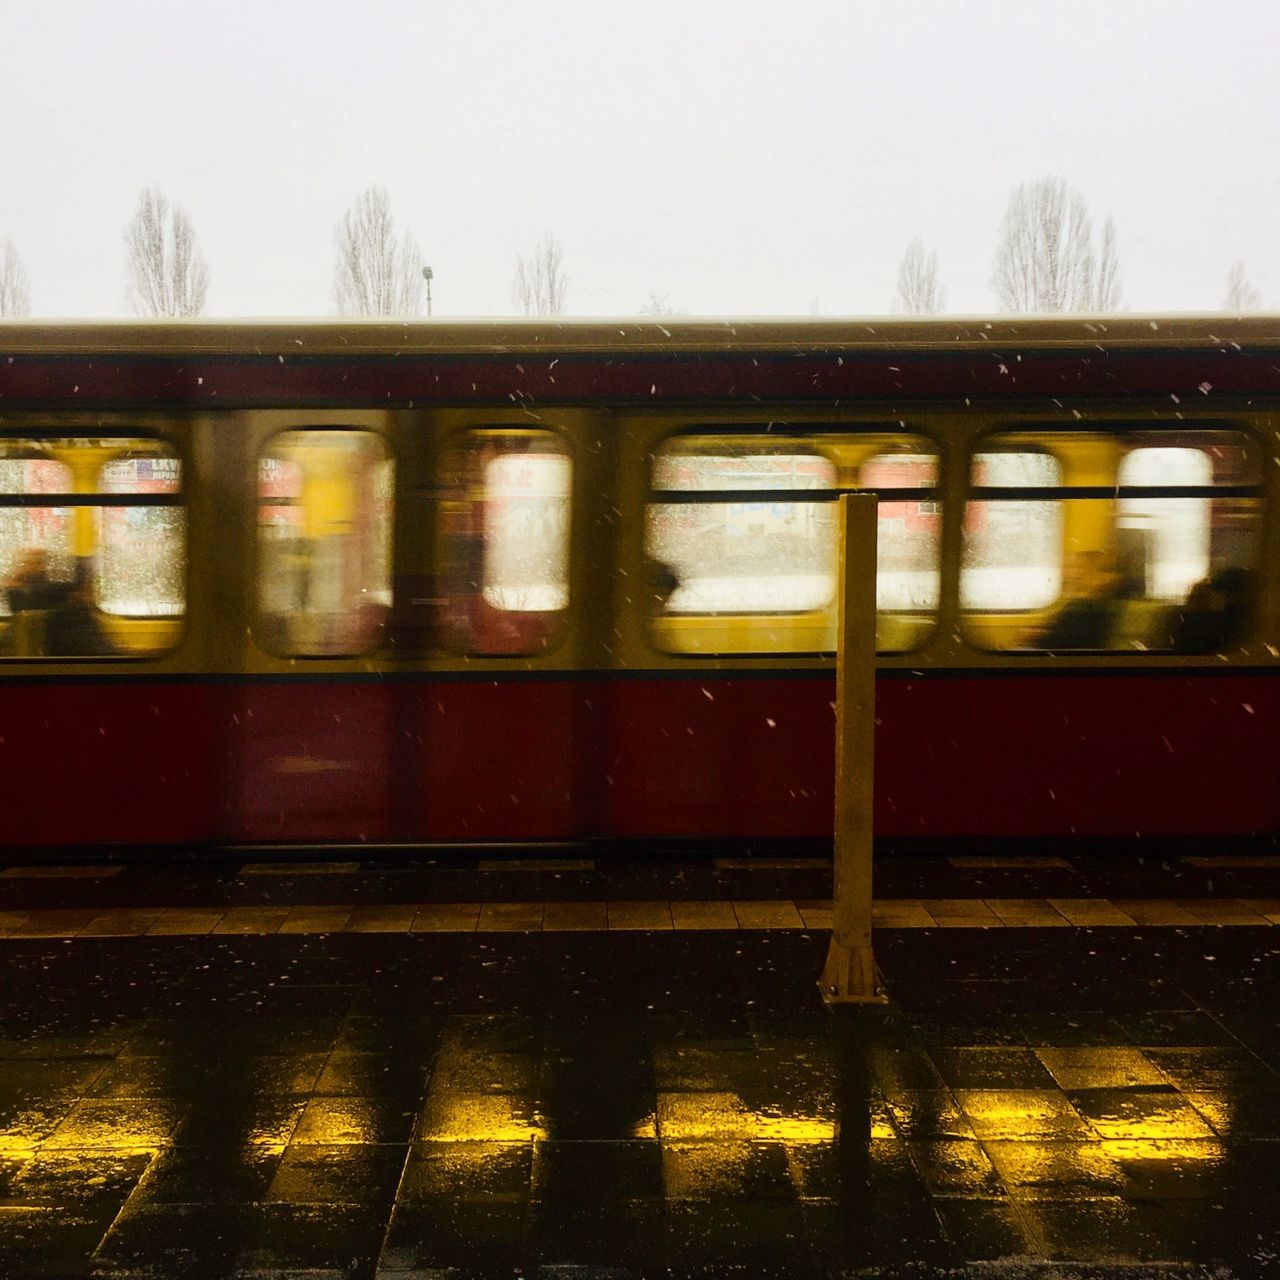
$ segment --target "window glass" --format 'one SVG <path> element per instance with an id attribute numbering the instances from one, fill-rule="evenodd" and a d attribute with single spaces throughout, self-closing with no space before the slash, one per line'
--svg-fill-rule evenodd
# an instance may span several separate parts
<path id="1" fill-rule="evenodd" d="M 536 653 L 549 647 L 559 632 L 569 601 L 572 459 L 558 434 L 545 430 L 486 428 L 470 432 L 447 452 L 443 461 L 443 500 L 441 504 L 442 631 L 447 644 L 458 652 L 491 655 Z"/>
<path id="2" fill-rule="evenodd" d="M 185 509 L 173 506 L 123 506 L 98 509 L 99 574 L 96 585 L 97 604 L 104 612 L 124 616 L 171 616 L 181 614 L 184 607 L 184 585 Z M 101 491 L 112 494 L 177 494 L 181 488 L 180 461 L 169 456 L 125 455 L 103 465 Z"/>
<path id="3" fill-rule="evenodd" d="M 1244 640 L 1254 592 L 1252 569 L 1260 516 L 1259 468 L 1248 439 L 1236 431 L 1172 431 L 1045 434 L 1036 441 L 1040 452 L 995 451 L 977 455 L 973 475 L 976 492 L 968 513 L 962 601 L 968 638 L 986 647 L 1044 651 L 1136 651 L 1219 652 Z M 990 513 L 1009 507 L 1008 554 L 991 555 Z M 1027 497 L 982 498 L 982 489 L 1025 488 Z M 1048 458 L 1026 470 L 1026 463 L 991 465 L 992 458 Z M 984 576 L 996 565 L 1005 585 Z M 1031 432 L 1008 440 L 1031 443 Z"/>
<path id="4" fill-rule="evenodd" d="M 16 580 L 30 577 L 36 566 L 43 562 L 43 572 L 56 582 L 69 582 L 73 562 L 71 507 L 5 505 L 0 508 L 0 579 L 5 585 L 1 606 L 5 615 L 16 612 L 8 597 Z M 0 457 L 0 499 L 71 493 L 74 487 L 70 468 L 48 457 Z M 21 448 L 20 444 L 10 444 L 7 448 Z"/>
<path id="5" fill-rule="evenodd" d="M 258 635 L 275 652 L 301 656 L 361 655 L 377 646 L 387 622 L 392 600 L 391 555 L 394 465 L 381 438 L 372 432 L 354 430 L 300 429 L 282 433 L 270 439 L 259 462 Z"/>
<path id="6" fill-rule="evenodd" d="M 172 646 L 185 605 L 185 513 L 182 503 L 181 463 L 172 448 L 156 440 L 59 437 L 0 441 L 0 617 L 7 619 L 3 637 L 10 657 L 144 656 Z"/>
<path id="7" fill-rule="evenodd" d="M 939 542 L 941 534 L 941 505 L 934 494 L 920 500 L 895 500 L 893 490 L 932 489 L 937 483 L 937 459 L 931 455 L 916 453 L 879 453 L 864 463 L 858 471 L 858 488 L 887 491 L 878 504 L 877 553 L 877 607 L 881 614 L 892 612 L 907 613 L 936 610 L 939 594 Z"/>
<path id="8" fill-rule="evenodd" d="M 972 500 L 966 508 L 964 548 L 960 589 L 962 608 L 970 610 L 1030 610 L 1046 606 L 1058 597 L 1062 572 L 1063 521 L 1061 505 L 1057 500 L 1013 499 Z M 973 488 L 1030 488 L 1060 485 L 1063 473 L 1057 459 L 1044 452 L 983 452 L 975 455 L 970 475 Z"/>
<path id="9" fill-rule="evenodd" d="M 836 511 L 832 503 L 787 501 L 779 492 L 835 488 L 837 468 L 828 460 L 815 454 L 728 452 L 712 454 L 680 454 L 656 458 L 653 470 L 654 489 L 685 493 L 742 491 L 743 497 L 729 501 L 654 502 L 649 509 L 647 523 L 647 554 L 659 574 L 670 573 L 673 585 L 663 604 L 670 614 L 747 613 L 790 613 L 820 609 L 832 602 L 835 588 Z M 773 491 L 768 501 L 751 501 L 752 491 Z"/>
<path id="10" fill-rule="evenodd" d="M 653 461 L 645 533 L 648 581 L 640 592 L 656 643 L 670 651 L 704 653 L 824 652 L 834 649 L 837 603 L 839 493 L 873 489 L 880 494 L 877 557 L 877 649 L 896 653 L 918 647 L 933 628 L 939 593 L 939 545 L 941 529 L 937 457 L 922 436 L 872 430 L 827 432 L 777 443 L 745 430 L 740 436 L 682 435 L 669 438 Z"/>

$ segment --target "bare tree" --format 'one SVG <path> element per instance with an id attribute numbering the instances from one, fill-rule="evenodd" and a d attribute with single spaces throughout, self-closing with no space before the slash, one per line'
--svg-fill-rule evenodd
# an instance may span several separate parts
<path id="1" fill-rule="evenodd" d="M 30 311 L 30 292 L 28 276 L 12 241 L 6 239 L 3 255 L 0 259 L 0 317 L 7 318 L 26 317 Z"/>
<path id="2" fill-rule="evenodd" d="M 129 301 L 136 315 L 152 317 L 189 317 L 201 314 L 206 300 L 208 277 L 207 265 L 196 247 L 193 228 L 185 212 L 176 206 L 171 209 L 166 198 L 158 188 L 147 188 L 140 195 L 137 210 L 125 230 Z"/>
<path id="3" fill-rule="evenodd" d="M 659 317 L 673 317 L 687 315 L 687 309 L 676 305 L 671 302 L 668 295 L 650 292 L 645 301 L 639 309 L 638 314 Z"/>
<path id="4" fill-rule="evenodd" d="M 563 252 L 559 240 L 548 231 L 528 260 L 518 254 L 511 292 L 512 300 L 520 312 L 526 315 L 558 315 L 564 312 L 567 299 L 568 278 L 563 268 Z"/>
<path id="5" fill-rule="evenodd" d="M 899 268 L 894 311 L 905 314 L 938 314 L 944 309 L 945 293 L 938 282 L 936 253 L 926 254 L 922 240 L 916 238 L 909 244 Z"/>
<path id="6" fill-rule="evenodd" d="M 387 192 L 377 185 L 365 189 L 344 216 L 336 233 L 337 253 L 333 294 L 340 314 L 350 316 L 412 317 L 421 313 L 424 286 L 423 257 L 412 234 L 407 231 L 397 240 Z"/>
<path id="7" fill-rule="evenodd" d="M 1253 286 L 1247 276 L 1244 261 L 1237 261 L 1228 272 L 1226 293 L 1223 302 L 1223 308 L 1228 311 L 1239 313 L 1262 310 L 1262 296 Z"/>
<path id="8" fill-rule="evenodd" d="M 1121 299 L 1119 267 L 1114 226 L 1109 218 L 1104 225 L 1099 246 L 1095 249 L 1092 219 L 1084 199 L 1061 177 L 1051 176 L 1014 188 L 1003 221 L 993 269 L 993 284 L 1002 307 L 1015 312 L 1061 312 L 1112 311 L 1119 308 Z"/>
<path id="9" fill-rule="evenodd" d="M 1104 222 L 1094 287 L 1093 310 L 1100 312 L 1117 312 L 1122 306 L 1122 290 L 1116 234 L 1113 220 L 1108 216 Z"/>

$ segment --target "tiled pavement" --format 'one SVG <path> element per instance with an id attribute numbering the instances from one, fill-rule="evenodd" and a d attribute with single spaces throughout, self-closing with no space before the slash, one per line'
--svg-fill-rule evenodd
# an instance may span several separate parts
<path id="1" fill-rule="evenodd" d="M 0 938 L 246 935 L 334 933 L 450 933 L 759 930 L 832 928 L 831 899 L 545 901 L 534 898 L 512 902 L 416 903 L 371 905 L 187 906 L 12 910 L 0 912 Z M 1280 898 L 1123 899 L 952 898 L 948 899 L 879 899 L 873 906 L 873 923 L 880 929 L 1249 926 L 1280 925 Z"/>
<path id="2" fill-rule="evenodd" d="M 1253 904 L 1224 906 L 1214 924 L 1201 869 L 1113 881 L 1145 892 L 1109 908 L 1063 890 L 1062 868 L 1003 868 L 1015 890 L 957 897 L 951 867 L 939 865 L 875 940 L 890 1005 L 828 1011 L 815 989 L 827 937 L 803 905 L 820 898 L 822 869 L 776 869 L 777 886 L 818 894 L 776 900 L 722 869 L 728 899 L 705 891 L 716 875 L 690 872 L 687 895 L 571 899 L 551 885 L 590 871 L 544 873 L 528 893 L 490 897 L 479 868 L 463 873 L 476 906 L 467 930 L 446 928 L 456 905 L 409 884 L 410 901 L 319 902 L 302 882 L 359 881 L 359 873 L 230 876 L 225 884 L 268 883 L 280 902 L 244 901 L 211 878 L 204 898 L 163 871 L 4 879 L 0 908 L 51 926 L 0 938 L 0 1276 L 797 1276 L 880 1274 L 1120 1275 L 1280 1273 L 1280 955 L 1260 879 L 1225 883 Z M 1179 905 L 1192 919 L 1139 928 L 1136 902 Z M 406 922 L 393 931 L 346 931 L 357 909 Z M 133 889 L 95 910 L 82 890 L 132 881 Z M 165 930 L 164 898 L 209 927 Z M 595 911 L 594 928 L 556 927 L 555 912 Z"/>

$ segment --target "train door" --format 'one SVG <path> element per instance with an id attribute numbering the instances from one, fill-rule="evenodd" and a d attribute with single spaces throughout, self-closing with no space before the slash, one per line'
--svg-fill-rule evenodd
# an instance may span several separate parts
<path id="1" fill-rule="evenodd" d="M 155 414 L 98 414 L 85 416 L 35 415 L 0 437 L 0 800 L 4 842 L 16 845 L 147 844 L 199 842 L 209 837 L 215 818 L 211 780 L 213 728 L 206 685 L 200 678 L 205 663 L 209 601 L 205 582 L 188 572 L 188 533 L 205 518 L 205 492 L 194 454 L 199 430 L 191 419 Z"/>
<path id="2" fill-rule="evenodd" d="M 608 433 L 599 414 L 569 410 L 514 413 L 479 409 L 436 412 L 429 421 L 429 467 L 414 504 L 429 535 L 423 550 L 431 575 L 421 584 L 428 607 L 419 624 L 427 640 L 414 664 L 413 691 L 402 736 L 415 752 L 407 814 L 411 838 L 430 841 L 569 841 L 591 834 L 597 820 L 593 746 L 601 704 L 598 676 L 587 659 L 596 630 L 603 624 L 601 577 L 608 553 L 594 525 L 607 475 Z"/>
<path id="3" fill-rule="evenodd" d="M 247 414 L 242 434 L 250 446 L 240 462 L 251 498 L 240 523 L 238 543 L 228 540 L 229 561 L 243 587 L 241 629 L 232 650 L 225 710 L 231 779 L 228 838 L 241 842 L 367 843 L 395 839 L 397 827 L 396 691 L 392 634 L 394 528 L 398 449 L 389 415 L 345 412 L 275 413 Z"/>

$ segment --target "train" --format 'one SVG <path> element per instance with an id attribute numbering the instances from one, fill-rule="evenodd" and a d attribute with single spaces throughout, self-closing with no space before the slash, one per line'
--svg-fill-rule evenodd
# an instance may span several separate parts
<path id="1" fill-rule="evenodd" d="M 977 319 L 185 322 L 0 324 L 0 842 L 10 850 L 388 849 L 458 847 L 824 849 L 832 839 L 837 496 L 878 494 L 875 822 L 877 848 L 1274 847 L 1280 824 L 1280 322 L 1271 316 L 1002 317 Z"/>

